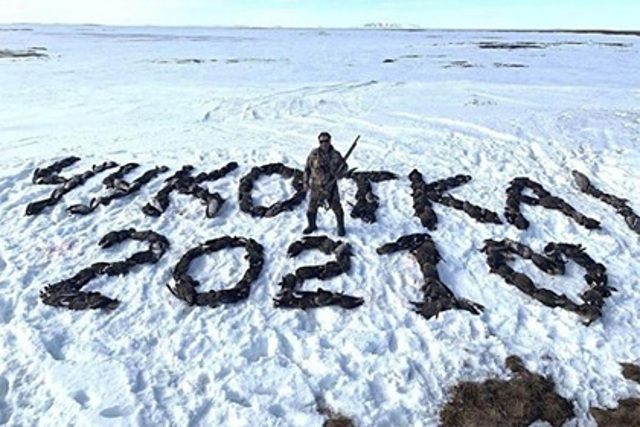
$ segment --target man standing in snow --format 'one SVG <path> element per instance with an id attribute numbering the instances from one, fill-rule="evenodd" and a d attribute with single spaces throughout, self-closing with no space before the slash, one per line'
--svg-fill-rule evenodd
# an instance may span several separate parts
<path id="1" fill-rule="evenodd" d="M 309 234 L 317 229 L 316 225 L 317 211 L 320 204 L 328 205 L 335 213 L 337 221 L 337 233 L 340 237 L 345 235 L 344 220 L 344 213 L 341 205 L 337 182 L 347 171 L 347 163 L 340 153 L 331 146 L 331 135 L 327 132 L 323 132 L 318 135 L 319 147 L 312 150 L 307 159 L 303 177 L 304 191 L 311 190 L 311 194 L 307 212 L 308 226 L 303 230 L 303 234 Z"/>

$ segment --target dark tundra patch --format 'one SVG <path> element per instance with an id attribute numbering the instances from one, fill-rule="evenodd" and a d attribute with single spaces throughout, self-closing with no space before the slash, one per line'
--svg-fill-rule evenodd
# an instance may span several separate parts
<path id="1" fill-rule="evenodd" d="M 636 382 L 640 384 L 640 366 L 635 365 L 627 363 L 622 363 L 621 365 L 623 368 L 623 376 L 628 379 Z"/>
<path id="2" fill-rule="evenodd" d="M 209 58 L 170 58 L 168 59 L 160 59 L 152 60 L 151 63 L 162 64 L 199 64 L 223 62 L 227 64 L 234 64 L 250 62 L 251 63 L 263 63 L 284 62 L 288 62 L 288 59 L 262 58 L 231 58 L 227 59 Z"/>
<path id="3" fill-rule="evenodd" d="M 318 413 L 328 418 L 325 421 L 322 426 L 325 427 L 355 427 L 355 423 L 349 418 L 342 414 L 338 412 L 334 409 L 326 404 L 324 397 L 320 396 L 316 396 L 316 409 Z"/>
<path id="4" fill-rule="evenodd" d="M 452 61 L 448 64 L 443 67 L 446 68 L 451 68 L 455 67 L 462 68 L 468 68 L 481 67 L 480 65 L 476 65 L 469 62 L 465 60 L 459 60 L 455 61 Z"/>
<path id="5" fill-rule="evenodd" d="M 354 422 L 350 419 L 342 415 L 338 414 L 327 419 L 323 424 L 323 427 L 355 427 Z"/>
<path id="6" fill-rule="evenodd" d="M 42 52 L 42 50 L 47 50 L 43 48 L 30 48 L 32 49 L 20 50 L 0 49 L 0 58 L 10 58 L 14 59 L 33 58 L 48 58 L 47 54 Z"/>
<path id="7" fill-rule="evenodd" d="M 506 63 L 494 62 L 494 64 L 493 64 L 495 68 L 527 68 L 528 66 L 523 64 L 517 63 Z"/>
<path id="8" fill-rule="evenodd" d="M 547 45 L 539 43 L 533 42 L 478 42 L 478 47 L 482 49 L 505 49 L 509 50 L 518 49 L 543 49 L 547 47 Z"/>
<path id="9" fill-rule="evenodd" d="M 619 400 L 617 408 L 608 410 L 593 407 L 589 411 L 599 426 L 632 426 L 637 425 L 640 418 L 640 399 L 630 399 Z M 624 377 L 630 380 L 640 383 L 640 367 L 632 364 L 622 363 Z"/>
<path id="10" fill-rule="evenodd" d="M 539 420 L 545 421 L 554 426 L 561 426 L 568 420 L 574 417 L 573 405 L 555 392 L 555 385 L 552 380 L 530 372 L 524 366 L 521 359 L 516 356 L 509 356 L 505 362 L 507 367 L 514 373 L 515 377 L 510 380 L 501 380 L 489 379 L 483 383 L 463 382 L 454 387 L 449 401 L 440 412 L 440 420 L 443 426 L 527 426 Z"/>

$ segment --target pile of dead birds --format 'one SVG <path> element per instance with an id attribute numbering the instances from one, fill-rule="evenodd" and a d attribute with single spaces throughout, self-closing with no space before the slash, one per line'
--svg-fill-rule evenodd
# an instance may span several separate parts
<path id="1" fill-rule="evenodd" d="M 347 176 L 355 181 L 357 185 L 356 202 L 350 214 L 351 218 L 359 218 L 368 223 L 372 223 L 376 222 L 376 218 L 375 213 L 379 206 L 378 197 L 373 193 L 372 182 L 376 183 L 391 180 L 398 179 L 397 175 L 391 172 L 382 171 L 376 172 L 350 172 Z"/>
<path id="2" fill-rule="evenodd" d="M 590 218 L 579 212 L 565 201 L 559 197 L 553 196 L 540 184 L 525 177 L 518 177 L 510 181 L 510 186 L 506 189 L 507 198 L 505 210 L 505 216 L 508 222 L 514 225 L 519 229 L 523 230 L 528 228 L 531 223 L 520 213 L 520 204 L 523 203 L 534 206 L 540 206 L 549 209 L 558 210 L 581 225 L 588 229 L 601 229 L 600 224 L 597 220 Z M 538 197 L 532 197 L 522 194 L 525 188 L 530 189 Z"/>
<path id="3" fill-rule="evenodd" d="M 483 383 L 463 382 L 455 386 L 448 402 L 440 412 L 440 422 L 443 427 L 497 426 L 528 426 L 538 421 L 545 421 L 555 427 L 560 427 L 567 421 L 575 417 L 572 403 L 558 394 L 553 380 L 528 371 L 520 358 L 516 356 L 508 356 L 505 362 L 506 366 L 513 372 L 514 378 L 506 380 L 489 379 Z"/>
<path id="4" fill-rule="evenodd" d="M 108 206 L 113 200 L 128 196 L 140 190 L 142 187 L 161 174 L 169 170 L 168 166 L 158 166 L 147 171 L 130 183 L 124 179 L 124 176 L 132 170 L 139 167 L 139 163 L 127 163 L 119 168 L 117 171 L 104 178 L 103 184 L 107 189 L 111 190 L 110 194 L 91 199 L 89 205 L 81 204 L 70 205 L 67 209 L 68 213 L 86 215 L 92 213 L 98 206 L 103 205 Z"/>
<path id="5" fill-rule="evenodd" d="M 59 185 L 51 194 L 48 198 L 29 203 L 26 208 L 26 215 L 36 215 L 42 213 L 45 208 L 55 206 L 62 198 L 65 194 L 82 185 L 90 178 L 104 171 L 118 166 L 118 164 L 111 161 L 103 163 L 99 165 L 93 165 L 91 169 L 83 173 L 75 175 L 70 178 L 66 178 L 59 175 L 61 170 L 77 162 L 81 159 L 74 156 L 70 156 L 54 163 L 51 165 L 42 169 L 38 168 L 34 171 L 32 178 L 32 182 L 36 184 L 53 185 L 51 184 Z"/>
<path id="6" fill-rule="evenodd" d="M 304 266 L 299 268 L 293 273 L 287 274 L 278 285 L 280 289 L 274 300 L 274 307 L 304 309 L 315 308 L 336 305 L 346 309 L 352 309 L 364 304 L 364 299 L 330 291 L 318 287 L 316 291 L 303 291 L 299 289 L 305 280 L 315 278 L 326 280 L 340 275 L 349 271 L 351 264 L 350 258 L 352 254 L 350 245 L 346 242 L 340 241 L 334 241 L 325 236 L 309 236 L 291 244 L 288 249 L 287 255 L 294 258 L 305 250 L 317 249 L 328 255 L 335 254 L 336 260 L 323 265 L 313 266 Z"/>
<path id="7" fill-rule="evenodd" d="M 166 285 L 172 294 L 190 306 L 208 306 L 213 308 L 225 304 L 237 303 L 249 297 L 252 283 L 259 277 L 264 262 L 263 247 L 256 240 L 240 237 L 223 236 L 219 238 L 209 240 L 187 251 L 174 268 L 172 274 L 174 286 Z M 234 287 L 217 291 L 213 290 L 206 292 L 197 292 L 196 288 L 201 284 L 188 273 L 191 262 L 201 256 L 224 249 L 243 247 L 248 251 L 245 257 L 248 261 L 249 267 L 241 279 Z"/>
<path id="8" fill-rule="evenodd" d="M 439 203 L 444 205 L 464 212 L 477 221 L 483 223 L 503 224 L 496 213 L 473 204 L 467 201 L 459 200 L 446 193 L 450 190 L 466 183 L 473 179 L 468 175 L 458 175 L 426 184 L 421 173 L 415 169 L 409 175 L 411 185 L 414 211 L 416 216 L 420 219 L 422 225 L 430 230 L 436 230 L 438 220 L 432 203 Z"/>
<path id="9" fill-rule="evenodd" d="M 585 175 L 575 170 L 574 169 L 571 173 L 579 189 L 583 192 L 604 202 L 615 208 L 617 213 L 621 215 L 630 229 L 639 234 L 640 234 L 640 217 L 633 211 L 631 207 L 627 205 L 628 200 L 606 193 L 593 186 Z"/>
<path id="10" fill-rule="evenodd" d="M 211 192 L 199 184 L 206 182 L 211 182 L 221 178 L 238 168 L 237 162 L 230 162 L 222 168 L 206 173 L 201 173 L 193 177 L 192 174 L 194 167 L 190 165 L 186 165 L 170 177 L 165 180 L 165 185 L 141 210 L 147 215 L 156 217 L 161 216 L 170 204 L 170 195 L 174 190 L 181 194 L 188 194 L 200 200 L 206 207 L 205 214 L 207 218 L 212 218 L 216 216 L 225 201 L 218 192 L 211 193 Z"/>
<path id="11" fill-rule="evenodd" d="M 605 298 L 609 297 L 615 288 L 608 286 L 608 278 L 605 267 L 602 263 L 597 263 L 587 254 L 582 246 L 563 243 L 550 243 L 544 247 L 544 255 L 535 252 L 524 244 L 509 239 L 505 239 L 500 241 L 486 240 L 482 251 L 487 254 L 487 262 L 490 268 L 490 272 L 501 276 L 510 284 L 549 307 L 560 307 L 584 316 L 588 325 L 601 316 Z M 514 259 L 513 255 L 517 255 L 524 259 L 531 260 L 536 267 L 550 275 L 564 275 L 566 262 L 563 257 L 570 259 L 585 269 L 586 273 L 584 277 L 589 287 L 580 296 L 584 303 L 579 305 L 572 301 L 564 294 L 560 295 L 548 289 L 538 288 L 530 277 L 525 274 L 516 271 L 507 264 Z"/>
<path id="12" fill-rule="evenodd" d="M 453 293 L 440 279 L 437 269 L 437 265 L 441 258 L 433 240 L 428 234 L 418 233 L 401 237 L 396 242 L 384 244 L 375 251 L 381 255 L 408 250 L 417 261 L 424 279 L 424 284 L 421 288 L 424 299 L 420 302 L 411 302 L 415 307 L 415 311 L 427 319 L 427 320 L 443 311 L 454 309 L 466 310 L 474 314 L 479 314 L 485 308 L 481 305 L 465 299 L 456 297 Z"/>
<path id="13" fill-rule="evenodd" d="M 63 184 L 68 180 L 58 175 L 63 169 L 72 165 L 81 160 L 79 157 L 71 156 L 55 162 L 51 165 L 44 168 L 36 168 L 33 173 L 32 178 L 32 182 L 39 185 L 46 184 Z"/>
<path id="14" fill-rule="evenodd" d="M 41 300 L 48 305 L 76 310 L 96 309 L 100 308 L 108 310 L 115 309 L 119 304 L 119 300 L 109 298 L 97 292 L 81 292 L 81 288 L 100 275 L 114 276 L 128 274 L 134 266 L 141 264 L 156 263 L 163 255 L 169 247 L 169 242 L 164 236 L 152 231 L 136 231 L 133 227 L 125 230 L 108 232 L 98 243 L 103 248 L 107 248 L 127 240 L 133 240 L 145 242 L 149 244 L 148 250 L 135 253 L 123 261 L 119 261 L 111 263 L 105 262 L 98 262 L 82 270 L 72 277 L 45 287 L 40 293 Z"/>
<path id="15" fill-rule="evenodd" d="M 258 167 L 253 167 L 248 174 L 241 178 L 239 188 L 239 196 L 240 210 L 249 214 L 253 217 L 273 217 L 284 211 L 291 211 L 304 201 L 306 194 L 304 190 L 302 181 L 303 173 L 300 171 L 286 166 L 281 163 L 273 163 Z M 255 181 L 263 175 L 272 175 L 277 173 L 286 179 L 293 178 L 292 184 L 296 192 L 292 197 L 283 201 L 275 203 L 268 207 L 262 206 L 255 206 L 251 194 Z"/>

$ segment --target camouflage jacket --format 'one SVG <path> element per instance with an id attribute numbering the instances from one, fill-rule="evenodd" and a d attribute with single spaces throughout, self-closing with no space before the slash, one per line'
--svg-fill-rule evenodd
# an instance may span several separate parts
<path id="1" fill-rule="evenodd" d="M 329 151 L 325 152 L 322 148 L 319 147 L 312 150 L 307 159 L 306 166 L 304 171 L 303 180 L 304 183 L 309 183 L 312 189 L 326 189 L 336 182 L 335 179 L 341 178 L 347 171 L 348 165 L 340 153 L 332 147 Z"/>

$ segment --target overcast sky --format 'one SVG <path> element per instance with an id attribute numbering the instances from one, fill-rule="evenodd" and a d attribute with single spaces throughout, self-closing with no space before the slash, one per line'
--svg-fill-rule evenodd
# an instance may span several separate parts
<path id="1" fill-rule="evenodd" d="M 311 27 L 360 27 L 368 23 L 376 22 L 433 28 L 588 28 L 630 30 L 640 30 L 640 0 L 425 0 L 52 0 L 0 0 L 0 23 L 84 23 L 134 25 L 262 26 Z"/>

